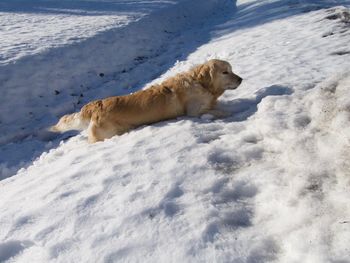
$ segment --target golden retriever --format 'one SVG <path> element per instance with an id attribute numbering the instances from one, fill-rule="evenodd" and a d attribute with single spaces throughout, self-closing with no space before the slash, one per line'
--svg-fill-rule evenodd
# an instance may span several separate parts
<path id="1" fill-rule="evenodd" d="M 88 141 L 91 143 L 102 141 L 115 135 L 120 135 L 136 127 L 146 124 L 154 123 L 160 121 L 175 118 L 179 116 L 199 116 L 203 114 L 210 114 L 216 117 L 222 117 L 227 116 L 226 112 L 215 109 L 218 97 L 222 95 L 226 89 L 235 89 L 242 83 L 242 78 L 232 72 L 231 66 L 228 62 L 221 60 L 214 59 L 197 66 L 186 72 L 178 74 L 164 81 L 163 83 L 154 85 L 146 89 L 124 96 L 116 96 L 94 101 L 84 105 L 79 112 L 63 116 L 56 125 L 52 126 L 50 130 L 56 132 L 62 132 L 70 130 L 81 130 L 88 129 Z"/>

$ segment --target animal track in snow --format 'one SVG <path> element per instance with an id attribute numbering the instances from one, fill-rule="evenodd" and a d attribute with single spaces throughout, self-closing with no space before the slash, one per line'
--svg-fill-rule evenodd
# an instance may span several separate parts
<path id="1" fill-rule="evenodd" d="M 218 148 L 211 152 L 208 157 L 208 161 L 209 165 L 217 171 L 225 174 L 229 174 L 232 173 L 238 169 L 241 165 L 241 160 L 239 156 L 233 152 L 230 152 L 226 150 L 220 149 Z"/>
<path id="2" fill-rule="evenodd" d="M 71 191 L 66 191 L 61 194 L 57 197 L 57 200 L 59 200 L 70 197 L 78 193 L 78 191 L 70 190 Z"/>
<path id="3" fill-rule="evenodd" d="M 177 198 L 183 195 L 184 194 L 183 190 L 179 187 L 180 186 L 176 184 L 176 185 L 173 186 L 168 192 L 165 196 L 166 198 L 173 199 Z"/>
<path id="4" fill-rule="evenodd" d="M 49 238 L 50 234 L 55 231 L 58 227 L 55 223 L 54 225 L 53 225 L 46 227 L 38 232 L 35 236 L 35 240 L 40 241 L 44 239 L 45 239 Z"/>
<path id="5" fill-rule="evenodd" d="M 235 231 L 242 228 L 246 228 L 252 225 L 252 220 L 254 216 L 254 207 L 250 204 L 251 200 L 257 193 L 257 188 L 253 185 L 244 181 L 239 181 L 233 182 L 227 179 L 220 179 L 212 185 L 211 189 L 213 197 L 212 200 L 212 205 L 218 208 L 216 218 L 214 221 L 207 225 L 202 234 L 202 237 L 205 242 L 214 242 L 217 235 L 224 234 L 228 231 Z"/>
<path id="6" fill-rule="evenodd" d="M 244 207 L 232 212 L 227 213 L 222 219 L 222 223 L 224 227 L 228 227 L 234 229 L 242 227 L 248 227 L 252 225 L 251 220 L 253 216 L 253 212 L 250 208 Z"/>
<path id="7" fill-rule="evenodd" d="M 179 206 L 176 202 L 176 199 L 181 197 L 184 193 L 182 189 L 180 187 L 178 183 L 177 183 L 172 186 L 164 196 L 157 207 L 147 209 L 141 213 L 148 215 L 149 218 L 152 219 L 163 212 L 166 217 L 172 217 L 179 212 Z"/>
<path id="8" fill-rule="evenodd" d="M 242 182 L 236 182 L 234 186 L 231 188 L 222 188 L 220 192 L 217 192 L 214 198 L 214 203 L 217 204 L 233 202 L 241 201 L 250 198 L 254 197 L 257 193 L 257 188 L 253 185 L 251 185 L 245 182 L 241 181 Z"/>
<path id="9" fill-rule="evenodd" d="M 311 118 L 309 116 L 305 115 L 298 115 L 294 118 L 293 123 L 294 127 L 299 128 L 301 129 L 306 127 L 307 126 L 311 123 Z"/>
<path id="10" fill-rule="evenodd" d="M 254 213 L 252 209 L 248 207 L 242 207 L 235 210 L 221 214 L 216 220 L 207 225 L 202 234 L 203 241 L 208 242 L 214 242 L 217 235 L 223 234 L 227 234 L 227 231 L 233 231 L 237 230 L 241 228 L 246 228 L 252 226 L 252 220 Z"/>
<path id="11" fill-rule="evenodd" d="M 203 124 L 202 126 L 201 124 L 201 129 L 196 129 L 194 135 L 198 143 L 209 143 L 213 141 L 217 140 L 224 134 L 223 129 L 224 128 L 222 125 L 212 124 Z"/>
<path id="12" fill-rule="evenodd" d="M 22 227 L 33 222 L 34 218 L 33 216 L 29 215 L 25 216 L 22 216 L 16 219 L 14 224 L 14 228 L 17 229 Z"/>

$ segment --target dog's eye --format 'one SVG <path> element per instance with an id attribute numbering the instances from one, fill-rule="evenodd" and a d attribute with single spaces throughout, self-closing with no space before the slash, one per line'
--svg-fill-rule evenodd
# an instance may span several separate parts
<path id="1" fill-rule="evenodd" d="M 225 75 L 229 73 L 228 71 L 224 71 L 224 72 L 221 73 L 224 74 L 225 74 Z"/>

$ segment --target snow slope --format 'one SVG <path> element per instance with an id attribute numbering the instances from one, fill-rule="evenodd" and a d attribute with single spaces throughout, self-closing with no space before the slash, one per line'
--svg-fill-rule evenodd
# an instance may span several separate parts
<path id="1" fill-rule="evenodd" d="M 218 14 L 219 18 L 213 17 L 200 27 L 189 28 L 179 33 L 176 39 L 181 42 L 198 36 L 197 48 L 185 41 L 182 47 L 176 43 L 169 43 L 169 53 L 178 50 L 190 54 L 154 81 L 158 82 L 171 75 L 214 57 L 228 60 L 233 65 L 234 71 L 244 78 L 243 84 L 235 91 L 228 91 L 221 100 L 220 107 L 233 113 L 231 117 L 219 120 L 183 118 L 142 127 L 122 136 L 91 145 L 87 144 L 85 134 L 80 134 L 62 142 L 56 147 L 44 153 L 27 168 L 21 170 L 14 176 L 1 181 L 0 218 L 0 261 L 19 262 L 282 262 L 349 262 L 350 248 L 349 166 L 350 144 L 350 101 L 349 97 L 350 77 L 350 24 L 349 1 L 245 1 L 237 1 L 237 12 Z M 152 68 L 161 60 L 173 57 L 165 52 L 154 58 L 148 58 L 146 64 Z"/>
<path id="2" fill-rule="evenodd" d="M 31 1 L 25 1 L 30 7 L 24 5 L 24 11 L 16 11 L 18 7 L 23 5 L 23 1 L 10 1 L 0 4 L 6 12 L 2 12 L 3 17 L 0 23 L 5 29 L 0 37 L 8 41 L 0 45 L 0 50 L 4 57 L 0 66 L 0 79 L 2 95 L 0 99 L 0 150 L 7 153 L 0 155 L 0 178 L 9 176 L 27 164 L 49 147 L 43 140 L 48 140 L 47 135 L 41 131 L 51 125 L 63 114 L 77 110 L 85 103 L 94 99 L 115 95 L 126 94 L 141 88 L 143 84 L 158 76 L 183 55 L 184 48 L 178 49 L 185 45 L 179 37 L 179 32 L 187 28 L 195 27 L 202 24 L 217 12 L 223 12 L 222 8 L 233 9 L 235 4 L 229 0 L 192 1 L 188 0 L 166 1 L 130 1 L 114 0 L 103 4 L 87 1 L 36 1 L 30 6 Z M 186 45 L 186 54 L 190 50 L 195 38 Z M 154 70 L 149 70 L 151 58 L 154 64 Z M 205 33 L 200 41 L 207 41 Z M 23 23 L 31 25 L 23 28 Z M 39 34 L 43 38 L 36 40 Z M 11 22 L 12 27 L 6 27 Z"/>

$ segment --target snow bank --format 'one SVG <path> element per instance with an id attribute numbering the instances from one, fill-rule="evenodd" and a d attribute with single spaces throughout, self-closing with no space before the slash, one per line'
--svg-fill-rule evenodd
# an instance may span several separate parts
<path id="1" fill-rule="evenodd" d="M 347 245 L 350 241 L 347 224 L 350 213 L 347 201 L 350 197 L 348 189 L 350 168 L 347 160 L 350 153 L 350 135 L 349 131 L 350 119 L 348 88 L 350 84 L 350 73 L 336 75 L 318 84 L 312 90 L 281 98 L 275 97 L 263 100 L 259 105 L 255 125 L 260 134 L 264 138 L 265 150 L 272 153 L 272 161 L 278 163 L 280 168 L 264 179 L 270 182 L 269 190 L 264 191 L 260 196 L 257 220 L 265 221 L 268 231 L 282 237 L 282 247 L 285 254 L 279 259 L 283 262 L 290 262 L 302 260 L 306 262 L 330 262 L 336 259 L 347 259 L 349 251 Z"/>

